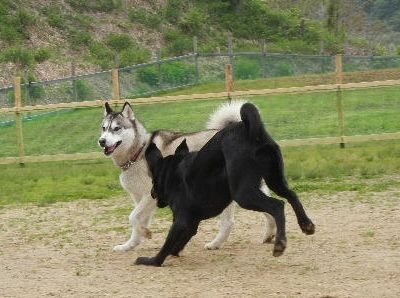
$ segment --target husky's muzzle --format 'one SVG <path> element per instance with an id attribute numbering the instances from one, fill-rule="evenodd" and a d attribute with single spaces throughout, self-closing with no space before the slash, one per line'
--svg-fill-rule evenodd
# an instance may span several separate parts
<path id="1" fill-rule="evenodd" d="M 108 156 L 108 155 L 112 154 L 115 150 L 122 142 L 123 141 L 119 141 L 112 146 L 106 146 L 106 141 L 105 139 L 101 139 L 99 140 L 99 144 L 104 150 L 104 154 Z"/>

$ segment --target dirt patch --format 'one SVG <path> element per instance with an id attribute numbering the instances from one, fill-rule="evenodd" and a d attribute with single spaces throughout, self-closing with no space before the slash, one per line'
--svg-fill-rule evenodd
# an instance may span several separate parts
<path id="1" fill-rule="evenodd" d="M 169 257 L 162 268 L 152 268 L 132 265 L 137 256 L 151 256 L 157 252 L 166 236 L 171 221 L 163 217 L 156 217 L 151 227 L 153 239 L 146 241 L 136 250 L 125 253 L 112 253 L 112 246 L 126 240 L 129 234 L 128 219 L 130 204 L 126 198 L 97 201 L 84 200 L 71 203 L 59 203 L 45 207 L 9 207 L 0 210 L 0 297 L 11 297 L 174 297 L 400 297 L 400 199 L 398 190 L 384 193 L 366 194 L 350 192 L 319 196 L 313 195 L 304 195 L 310 216 L 317 225 L 317 233 L 313 236 L 304 236 L 299 230 L 292 210 L 287 206 L 288 249 L 281 258 L 272 257 L 272 244 L 260 244 L 264 227 L 261 215 L 241 209 L 237 211 L 235 230 L 227 244 L 221 250 L 209 251 L 203 249 L 204 244 L 216 234 L 218 223 L 216 219 L 203 222 L 196 237 L 192 239 L 180 258 Z"/>

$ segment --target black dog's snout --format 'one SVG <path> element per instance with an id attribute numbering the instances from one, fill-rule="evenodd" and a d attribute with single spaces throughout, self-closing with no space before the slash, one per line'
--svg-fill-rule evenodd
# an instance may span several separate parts
<path id="1" fill-rule="evenodd" d="M 100 146 L 103 147 L 105 147 L 106 143 L 106 140 L 104 139 L 99 139 L 99 141 L 98 141 Z"/>

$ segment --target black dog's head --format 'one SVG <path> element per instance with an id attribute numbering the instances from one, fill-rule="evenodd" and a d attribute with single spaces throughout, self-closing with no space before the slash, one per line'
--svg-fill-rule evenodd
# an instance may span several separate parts
<path id="1" fill-rule="evenodd" d="M 157 207 L 162 208 L 168 206 L 170 202 L 169 198 L 173 196 L 178 190 L 179 185 L 181 184 L 179 180 L 181 178 L 178 173 L 178 165 L 189 151 L 188 147 L 186 143 L 186 139 L 184 139 L 180 145 L 176 149 L 175 154 L 163 158 L 161 152 L 154 143 L 151 143 L 146 150 L 145 155 L 152 177 L 153 185 L 151 192 L 152 197 L 157 200 Z"/>

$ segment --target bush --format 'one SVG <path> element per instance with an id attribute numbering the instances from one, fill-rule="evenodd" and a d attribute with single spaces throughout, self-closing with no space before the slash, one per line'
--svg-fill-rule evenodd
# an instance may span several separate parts
<path id="1" fill-rule="evenodd" d="M 51 50 L 47 48 L 39 48 L 34 54 L 34 60 L 39 63 L 43 62 L 51 58 L 52 54 Z"/>
<path id="2" fill-rule="evenodd" d="M 68 0 L 69 5 L 80 12 L 87 11 L 109 12 L 122 7 L 122 1 L 120 0 L 89 0 L 85 1 L 77 0 Z"/>
<path id="3" fill-rule="evenodd" d="M 92 37 L 90 33 L 88 32 L 77 30 L 76 31 L 75 29 L 70 31 L 69 40 L 72 48 L 77 49 L 78 49 L 83 46 L 88 46 L 90 45 L 92 41 Z"/>
<path id="4" fill-rule="evenodd" d="M 179 26 L 183 32 L 199 36 L 201 35 L 204 29 L 204 25 L 207 20 L 207 16 L 202 10 L 195 8 L 193 8 L 187 12 L 182 18 L 179 22 Z"/>
<path id="5" fill-rule="evenodd" d="M 22 67 L 32 66 L 34 63 L 34 58 L 32 54 L 32 51 L 23 47 L 17 46 L 13 47 L 11 47 L 7 49 L 3 52 L 2 59 L 3 61 L 7 62 L 11 62 L 19 65 Z"/>
<path id="6" fill-rule="evenodd" d="M 160 84 L 167 84 L 175 87 L 192 83 L 194 82 L 195 72 L 195 66 L 179 61 L 171 63 L 167 64 L 164 64 L 160 66 L 156 65 L 142 68 L 137 71 L 138 79 L 142 82 L 147 84 L 152 87 L 158 86 Z"/>
<path id="7" fill-rule="evenodd" d="M 167 47 L 167 54 L 172 55 L 182 55 L 184 54 L 192 51 L 192 39 L 186 36 L 177 30 L 169 29 L 164 31 L 164 36 Z"/>
<path id="8" fill-rule="evenodd" d="M 150 66 L 148 67 L 144 67 L 137 70 L 137 75 L 139 80 L 142 82 L 154 87 L 158 85 L 160 81 L 161 74 L 158 66 Z"/>
<path id="9" fill-rule="evenodd" d="M 146 10 L 142 8 L 135 8 L 129 11 L 129 18 L 131 22 L 138 22 L 150 28 L 159 29 L 161 25 L 162 21 L 161 17 L 159 15 L 151 13 Z"/>
<path id="10" fill-rule="evenodd" d="M 168 0 L 167 5 L 166 5 L 164 14 L 167 20 L 172 23 L 175 24 L 177 23 L 182 12 L 186 10 L 184 9 L 188 6 L 189 2 L 188 0 Z"/>
<path id="11" fill-rule="evenodd" d="M 168 64 L 161 65 L 161 75 L 163 83 L 166 83 L 175 86 L 183 85 L 187 84 L 192 83 L 195 75 L 195 66 L 180 61 L 179 62 L 175 62 Z"/>
<path id="12" fill-rule="evenodd" d="M 249 80 L 259 78 L 261 77 L 261 72 L 262 70 L 259 61 L 254 60 L 250 59 L 241 59 L 234 63 L 234 67 L 235 79 L 244 80 Z"/>
<path id="13" fill-rule="evenodd" d="M 77 80 L 73 83 L 75 83 L 75 86 L 77 94 L 77 99 L 80 101 L 85 101 L 92 100 L 93 98 L 93 91 L 89 84 L 86 81 L 82 80 Z"/>
<path id="14" fill-rule="evenodd" d="M 112 67 L 114 63 L 114 55 L 112 51 L 104 45 L 100 43 L 96 42 L 97 43 L 92 43 L 89 47 L 90 53 L 91 55 L 94 59 L 95 63 L 99 65 L 102 69 L 108 69 Z"/>
<path id="15" fill-rule="evenodd" d="M 149 60 L 150 56 L 150 52 L 146 49 L 140 48 L 135 47 L 135 48 L 126 49 L 120 53 L 119 66 L 123 67 L 135 64 L 143 63 Z"/>
<path id="16" fill-rule="evenodd" d="M 106 38 L 106 43 L 109 47 L 118 52 L 129 49 L 130 48 L 134 45 L 133 41 L 129 35 L 125 34 L 110 33 Z"/>

